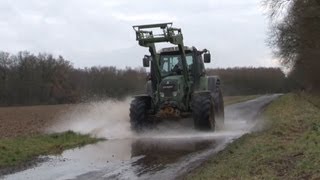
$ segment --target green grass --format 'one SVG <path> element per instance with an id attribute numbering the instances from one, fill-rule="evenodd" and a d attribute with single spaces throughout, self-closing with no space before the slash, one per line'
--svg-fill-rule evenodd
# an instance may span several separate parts
<path id="1" fill-rule="evenodd" d="M 85 144 L 94 143 L 100 140 L 100 139 L 93 138 L 88 135 L 82 135 L 69 131 L 64 133 L 48 134 L 37 135 L 33 136 L 21 137 L 14 138 L 0 139 L 0 168 L 17 165 L 26 161 L 31 160 L 40 155 L 57 154 L 61 153 L 65 149 L 73 148 L 85 145 Z"/>
<path id="2" fill-rule="evenodd" d="M 281 97 L 268 106 L 264 114 L 265 117 L 268 121 L 268 128 L 261 132 L 246 135 L 237 140 L 202 166 L 187 176 L 187 179 L 320 179 L 320 109 L 305 99 L 304 96 L 293 94 L 288 94 Z M 312 97 L 315 99 L 319 97 Z"/>
<path id="3" fill-rule="evenodd" d="M 301 96 L 312 104 L 318 107 L 319 109 L 320 107 L 320 94 L 318 93 L 311 93 L 313 94 L 307 93 L 300 93 L 299 95 Z"/>
<path id="4" fill-rule="evenodd" d="M 247 95 L 245 96 L 225 96 L 224 99 L 224 104 L 225 106 L 233 104 L 242 102 L 257 98 L 262 95 Z"/>

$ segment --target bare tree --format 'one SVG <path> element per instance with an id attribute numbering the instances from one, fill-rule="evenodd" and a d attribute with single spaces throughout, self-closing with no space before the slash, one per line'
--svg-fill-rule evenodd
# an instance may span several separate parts
<path id="1" fill-rule="evenodd" d="M 279 58 L 281 63 L 285 66 L 291 69 L 291 75 L 300 82 L 301 88 L 312 90 L 320 89 L 320 10 L 320 0 L 269 0 L 264 2 L 270 10 L 270 17 L 273 23 L 271 30 L 269 42 L 270 46 L 274 48 L 275 55 Z M 284 7 L 286 10 L 286 14 L 279 19 L 275 18 Z"/>

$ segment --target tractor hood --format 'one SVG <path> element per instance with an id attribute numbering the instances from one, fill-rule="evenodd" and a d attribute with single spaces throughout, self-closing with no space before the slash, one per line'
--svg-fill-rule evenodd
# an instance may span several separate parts
<path id="1" fill-rule="evenodd" d="M 169 76 L 163 79 L 159 86 L 160 96 L 160 100 L 162 103 L 170 101 L 171 102 L 176 102 L 177 104 L 180 102 L 181 102 L 183 95 L 183 76 L 181 75 L 177 75 L 173 76 Z"/>

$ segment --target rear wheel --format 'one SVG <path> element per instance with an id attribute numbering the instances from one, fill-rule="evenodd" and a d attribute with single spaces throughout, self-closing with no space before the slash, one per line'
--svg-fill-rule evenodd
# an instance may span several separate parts
<path id="1" fill-rule="evenodd" d="M 196 96 L 193 98 L 192 105 L 193 116 L 194 124 L 195 128 L 201 130 L 215 130 L 215 112 L 214 103 L 211 97 L 212 96 L 203 96 L 199 95 L 201 96 Z"/>
<path id="2" fill-rule="evenodd" d="M 147 117 L 148 102 L 146 99 L 142 98 L 136 98 L 131 102 L 130 107 L 130 119 L 131 129 L 134 131 L 139 132 L 143 130 L 147 125 L 148 124 Z"/>
<path id="3" fill-rule="evenodd" d="M 215 111 L 216 127 L 214 127 L 218 130 L 222 130 L 224 127 L 224 105 L 222 93 L 220 87 L 221 82 L 219 77 L 217 76 L 212 76 L 208 77 L 208 90 L 212 91 L 211 92 L 211 96 L 212 96 L 214 100 Z"/>
<path id="4" fill-rule="evenodd" d="M 215 112 L 216 126 L 216 130 L 220 130 L 224 129 L 224 103 L 222 93 L 220 88 L 218 87 L 217 86 L 216 91 L 213 96 L 214 96 Z"/>

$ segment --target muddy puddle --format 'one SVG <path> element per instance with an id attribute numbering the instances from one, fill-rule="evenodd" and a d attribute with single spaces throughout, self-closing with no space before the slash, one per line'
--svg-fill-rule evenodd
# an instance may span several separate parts
<path id="1" fill-rule="evenodd" d="M 213 137 L 215 136 L 209 136 L 207 137 L 201 137 L 183 138 L 175 137 L 166 139 L 162 137 L 158 138 L 122 139 L 104 141 L 93 145 L 88 145 L 79 149 L 68 150 L 64 152 L 59 156 L 50 156 L 48 161 L 40 164 L 36 167 L 23 171 L 12 176 L 7 176 L 8 179 L 37 179 L 41 177 L 40 179 L 96 179 L 92 177 L 98 176 L 98 179 L 111 179 L 115 178 L 122 179 L 133 179 L 146 178 L 157 174 L 157 172 L 164 170 L 170 165 L 180 161 L 183 157 L 190 156 L 190 157 L 195 153 L 203 152 L 208 149 L 214 149 L 223 142 L 228 140 L 222 136 Z"/>
<path id="2" fill-rule="evenodd" d="M 115 104 L 101 104 L 90 110 L 87 110 L 84 114 L 76 113 L 68 118 L 73 120 L 59 125 L 54 128 L 61 130 L 70 129 L 79 132 L 90 133 L 97 136 L 107 137 L 108 140 L 76 149 L 68 150 L 57 156 L 50 156 L 48 161 L 39 164 L 35 167 L 11 175 L 5 176 L 5 179 L 173 179 L 180 176 L 197 167 L 211 156 L 221 150 L 229 143 L 246 133 L 252 131 L 261 120 L 257 119 L 259 113 L 263 107 L 277 97 L 277 95 L 269 95 L 250 101 L 226 107 L 225 121 L 226 127 L 224 131 L 216 132 L 201 132 L 197 131 L 192 128 L 192 120 L 187 119 L 180 122 L 164 122 L 157 127 L 157 129 L 138 135 L 131 132 L 128 128 L 128 121 L 120 118 L 125 118 L 122 111 L 120 117 L 110 123 L 100 120 L 98 116 L 105 117 L 106 107 L 126 109 L 127 104 L 123 103 L 120 108 Z M 97 126 L 91 123 L 96 121 Z M 110 118 L 116 115 L 108 115 Z M 113 128 L 122 126 L 120 129 Z"/>

